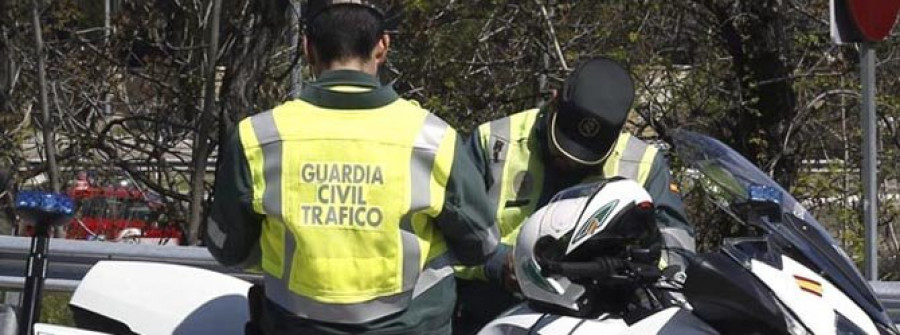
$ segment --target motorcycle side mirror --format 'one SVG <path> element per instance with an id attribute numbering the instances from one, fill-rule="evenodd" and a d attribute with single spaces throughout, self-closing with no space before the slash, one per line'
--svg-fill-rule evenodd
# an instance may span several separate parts
<path id="1" fill-rule="evenodd" d="M 782 213 L 782 193 L 774 187 L 762 185 L 749 185 L 747 192 L 747 198 L 743 201 L 733 204 L 731 207 L 738 216 L 741 221 L 754 227 L 764 229 L 767 225 L 759 221 L 766 220 L 770 222 L 780 222 Z"/>
<path id="2" fill-rule="evenodd" d="M 752 209 L 761 215 L 766 217 L 770 220 L 775 221 L 780 221 L 782 204 L 782 192 L 775 188 L 770 186 L 758 185 L 751 185 L 748 189 L 748 203 Z"/>
<path id="3" fill-rule="evenodd" d="M 16 210 L 27 223 L 36 227 L 38 232 L 43 228 L 66 224 L 74 213 L 74 202 L 67 195 L 48 192 L 34 191 L 23 191 L 17 195 L 15 203 Z"/>

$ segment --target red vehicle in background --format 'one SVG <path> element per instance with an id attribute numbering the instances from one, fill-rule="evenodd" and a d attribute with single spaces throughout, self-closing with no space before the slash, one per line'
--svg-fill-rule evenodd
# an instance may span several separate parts
<path id="1" fill-rule="evenodd" d="M 76 203 L 78 210 L 67 228 L 66 239 L 96 240 L 142 244 L 179 245 L 183 239 L 183 232 L 177 224 L 165 221 L 162 211 L 162 202 L 150 200 L 147 194 L 136 188 L 125 184 L 112 187 L 96 187 L 91 185 L 84 174 L 80 173 L 73 187 L 68 190 L 68 194 Z"/>

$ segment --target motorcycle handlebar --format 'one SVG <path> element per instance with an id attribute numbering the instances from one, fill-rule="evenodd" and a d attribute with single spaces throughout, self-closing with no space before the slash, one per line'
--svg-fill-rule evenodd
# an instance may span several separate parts
<path id="1" fill-rule="evenodd" d="M 544 261 L 540 263 L 542 274 L 546 276 L 555 274 L 564 276 L 571 279 L 594 278 L 605 278 L 617 274 L 622 270 L 627 268 L 627 263 L 623 260 L 612 258 L 597 258 L 593 260 L 585 262 L 570 262 Z"/>

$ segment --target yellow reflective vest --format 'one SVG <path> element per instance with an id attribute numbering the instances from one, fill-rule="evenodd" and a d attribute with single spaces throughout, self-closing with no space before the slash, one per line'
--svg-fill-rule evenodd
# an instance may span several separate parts
<path id="1" fill-rule="evenodd" d="M 493 181 L 488 190 L 489 199 L 496 210 L 496 218 L 501 236 L 501 242 L 508 246 L 514 245 L 520 226 L 528 216 L 538 209 L 539 200 L 543 193 L 545 162 L 541 156 L 541 143 L 532 131 L 539 116 L 539 109 L 532 109 L 483 124 L 478 127 L 478 141 L 488 173 Z M 589 179 L 619 176 L 635 180 L 645 186 L 658 149 L 627 133 L 621 133 L 612 152 L 603 165 L 596 173 L 587 177 Z M 465 279 L 485 279 L 483 267 L 457 267 L 457 277 Z"/>
<path id="2" fill-rule="evenodd" d="M 252 178 L 253 210 L 265 216 L 260 239 L 261 265 L 265 280 L 267 298 L 301 317 L 327 322 L 356 323 L 366 322 L 404 310 L 414 295 L 453 274 L 445 255 L 448 247 L 432 221 L 441 211 L 448 178 L 453 160 L 456 132 L 440 119 L 407 100 L 398 99 L 385 106 L 367 110 L 330 110 L 298 99 L 239 122 L 239 135 Z"/>

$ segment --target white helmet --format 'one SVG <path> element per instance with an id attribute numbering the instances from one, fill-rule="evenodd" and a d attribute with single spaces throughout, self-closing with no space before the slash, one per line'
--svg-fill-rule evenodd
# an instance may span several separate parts
<path id="1" fill-rule="evenodd" d="M 628 287 L 640 281 L 653 282 L 659 278 L 658 264 L 660 257 L 661 237 L 654 218 L 654 207 L 650 195 L 633 180 L 617 178 L 577 186 L 561 191 L 545 206 L 530 216 L 521 228 L 514 250 L 515 273 L 522 292 L 532 305 L 539 309 L 549 309 L 553 312 L 581 316 L 591 315 L 601 310 L 616 309 L 616 302 L 623 299 Z M 592 299 L 600 295 L 604 299 Z"/>

